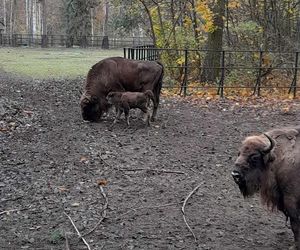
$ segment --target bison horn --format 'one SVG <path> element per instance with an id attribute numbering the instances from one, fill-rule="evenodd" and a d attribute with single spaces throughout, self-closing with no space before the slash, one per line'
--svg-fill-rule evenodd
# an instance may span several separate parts
<path id="1" fill-rule="evenodd" d="M 274 147 L 275 146 L 275 142 L 270 136 L 265 133 L 263 135 L 267 137 L 270 142 L 270 144 L 269 148 L 268 148 L 262 152 L 265 154 L 268 154 Z"/>

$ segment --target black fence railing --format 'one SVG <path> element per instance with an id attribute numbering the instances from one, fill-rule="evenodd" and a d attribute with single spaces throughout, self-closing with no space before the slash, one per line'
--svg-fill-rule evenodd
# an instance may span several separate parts
<path id="1" fill-rule="evenodd" d="M 68 47 L 70 44 L 67 35 L 47 35 L 25 34 L 15 34 L 11 35 L 7 34 L 0 34 L 0 46 L 7 46 L 18 47 L 22 46 L 35 47 Z M 97 36 L 84 36 L 72 39 L 72 46 L 87 47 L 99 47 L 107 49 L 114 49 L 126 47 L 138 46 L 148 44 L 152 44 L 152 39 L 145 37 L 119 37 Z"/>
<path id="2" fill-rule="evenodd" d="M 180 85 L 180 94 L 187 95 L 188 89 L 204 89 L 215 88 L 219 96 L 224 97 L 224 89 L 253 89 L 252 95 L 261 96 L 261 89 L 287 89 L 287 93 L 296 97 L 299 88 L 298 84 L 300 71 L 299 64 L 299 52 L 285 52 L 254 50 L 234 50 L 211 51 L 204 49 L 178 49 L 156 48 L 152 45 L 146 45 L 133 47 L 123 49 L 125 58 L 140 60 L 161 60 L 164 64 L 166 69 L 169 70 L 169 78 L 179 79 Z M 201 78 L 202 72 L 210 69 L 214 69 L 218 70 L 218 77 L 214 84 L 204 84 Z M 219 66 L 205 63 L 205 58 L 208 53 L 218 55 L 220 62 Z M 177 84 L 169 84 L 162 86 L 165 88 L 178 88 Z M 189 86 L 191 81 L 197 85 Z M 274 78 L 279 80 L 273 85 Z M 174 73 L 181 76 L 179 77 L 174 77 Z M 283 81 L 279 85 L 278 81 Z M 282 79 L 278 79 L 280 75 Z M 247 80 L 247 84 L 243 83 Z"/>

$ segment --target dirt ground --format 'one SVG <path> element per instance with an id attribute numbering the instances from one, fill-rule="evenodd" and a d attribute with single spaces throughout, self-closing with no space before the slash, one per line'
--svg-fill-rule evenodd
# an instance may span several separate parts
<path id="1" fill-rule="evenodd" d="M 230 175 L 240 142 L 246 135 L 267 130 L 274 127 L 299 124 L 300 105 L 298 101 L 287 102 L 288 108 L 278 104 L 266 105 L 261 101 L 254 105 L 242 105 L 229 100 L 219 101 L 193 100 L 189 98 L 162 98 L 157 120 L 147 129 L 134 113 L 131 119 L 131 127 L 127 128 L 123 120 L 111 130 L 112 115 L 99 123 L 88 123 L 83 121 L 80 113 L 78 92 L 83 84 L 83 79 L 71 80 L 52 80 L 42 81 L 18 78 L 1 72 L 0 77 L 0 193 L 0 249 L 69 249 L 88 249 L 80 239 L 67 216 L 72 219 L 80 232 L 85 234 L 94 228 L 92 232 L 84 237 L 92 249 L 243 249 L 248 250 L 265 249 L 288 249 L 293 243 L 292 231 L 285 225 L 285 217 L 279 213 L 272 213 L 261 205 L 258 197 L 245 200 L 241 196 Z M 196 235 L 196 243 L 184 222 L 181 210 L 183 200 L 200 183 L 199 188 L 190 198 L 185 208 L 187 221 Z"/>

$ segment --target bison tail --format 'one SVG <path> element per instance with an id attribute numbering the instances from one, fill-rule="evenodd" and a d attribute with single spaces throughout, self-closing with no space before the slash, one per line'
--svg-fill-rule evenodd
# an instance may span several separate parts
<path id="1" fill-rule="evenodd" d="M 156 96 L 157 100 L 157 106 L 159 103 L 159 97 L 161 92 L 162 86 L 162 82 L 164 74 L 164 66 L 161 62 L 157 61 L 156 61 L 162 68 L 162 70 L 158 80 L 156 83 L 156 85 L 154 87 L 154 95 Z"/>

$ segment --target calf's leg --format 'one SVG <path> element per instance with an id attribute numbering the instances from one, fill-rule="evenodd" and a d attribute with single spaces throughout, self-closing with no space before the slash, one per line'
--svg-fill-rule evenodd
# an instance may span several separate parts
<path id="1" fill-rule="evenodd" d="M 113 124 L 117 123 L 120 118 L 121 114 L 122 114 L 122 110 L 120 108 L 116 107 L 116 116 L 114 120 Z"/>
<path id="2" fill-rule="evenodd" d="M 129 119 L 129 109 L 124 109 L 125 117 L 126 121 L 128 126 L 130 126 Z"/>
<path id="3" fill-rule="evenodd" d="M 147 119 L 143 119 L 143 120 L 146 124 L 146 125 L 150 126 L 150 116 L 151 116 L 148 107 L 147 109 L 147 105 L 144 105 L 146 106 L 140 108 L 140 109 L 144 114 L 146 118 Z"/>

